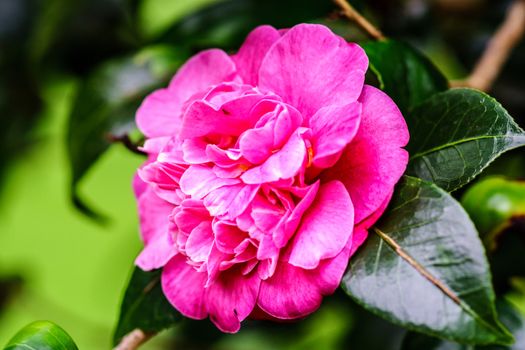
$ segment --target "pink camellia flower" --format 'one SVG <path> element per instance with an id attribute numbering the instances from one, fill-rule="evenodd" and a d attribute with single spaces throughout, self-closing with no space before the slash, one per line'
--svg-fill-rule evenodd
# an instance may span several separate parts
<path id="1" fill-rule="evenodd" d="M 144 270 L 163 268 L 161 281 L 164 293 L 173 306 L 185 316 L 196 319 L 209 317 L 223 332 L 236 332 L 246 317 L 292 319 L 304 317 L 319 308 L 322 297 L 333 293 L 339 285 L 350 257 L 367 237 L 367 230 L 384 211 L 391 197 L 394 186 L 404 172 L 408 159 L 407 152 L 401 148 L 408 143 L 408 131 L 402 115 L 392 100 L 378 89 L 363 84 L 368 64 L 367 56 L 358 45 L 346 41 L 322 25 L 300 24 L 288 30 L 277 30 L 269 26 L 257 27 L 248 37 L 238 52 L 231 56 L 218 49 L 204 51 L 191 58 L 177 73 L 167 88 L 158 90 L 146 98 L 137 113 L 136 123 L 147 138 L 144 148 L 150 158 L 138 171 L 134 186 L 138 202 L 142 235 L 145 246 L 135 263 Z"/>

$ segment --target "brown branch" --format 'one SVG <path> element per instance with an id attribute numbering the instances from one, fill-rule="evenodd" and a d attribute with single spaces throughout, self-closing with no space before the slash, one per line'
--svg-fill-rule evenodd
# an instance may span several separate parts
<path id="1" fill-rule="evenodd" d="M 153 336 L 153 334 L 147 334 L 143 332 L 143 331 L 139 329 L 135 329 L 122 338 L 121 342 L 112 350 L 135 350 L 139 348 L 139 347 Z"/>
<path id="2" fill-rule="evenodd" d="M 111 134 L 107 134 L 106 136 L 109 141 L 113 143 L 122 143 L 122 145 L 132 152 L 138 154 L 142 155 L 146 155 L 147 153 L 139 149 L 138 145 L 137 145 L 130 139 L 129 135 L 125 134 L 119 136 Z"/>
<path id="3" fill-rule="evenodd" d="M 485 50 L 470 75 L 464 80 L 451 82 L 451 86 L 463 86 L 475 88 L 484 91 L 488 91 L 491 87 L 499 74 L 504 64 L 507 60 L 512 50 L 517 44 L 523 36 L 525 32 L 525 0 L 515 0 L 511 5 L 508 10 L 504 21 L 489 41 Z"/>
<path id="4" fill-rule="evenodd" d="M 340 7 L 344 16 L 355 23 L 372 38 L 376 40 L 381 40 L 385 39 L 385 37 L 380 30 L 373 25 L 350 5 L 347 0 L 334 0 L 335 4 Z"/>

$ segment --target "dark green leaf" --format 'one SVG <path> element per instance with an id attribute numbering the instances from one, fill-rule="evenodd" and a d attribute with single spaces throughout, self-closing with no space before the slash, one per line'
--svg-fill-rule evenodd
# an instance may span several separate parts
<path id="1" fill-rule="evenodd" d="M 404 43 L 391 40 L 380 41 L 366 42 L 362 44 L 369 58 L 371 70 L 376 74 L 379 81 L 381 89 L 387 93 L 396 103 L 404 114 L 408 113 L 411 109 L 425 100 L 434 94 L 448 89 L 448 83 L 446 79 L 428 59 L 410 46 Z"/>
<path id="2" fill-rule="evenodd" d="M 148 272 L 143 271 L 139 268 L 135 268 L 125 293 L 121 308 L 119 319 L 114 335 L 114 339 L 115 345 L 125 335 L 137 328 L 142 330 L 147 333 L 155 333 L 164 329 L 172 326 L 181 319 L 181 316 L 167 300 L 162 291 L 160 280 L 160 270 Z"/>
<path id="3" fill-rule="evenodd" d="M 84 82 L 79 91 L 69 121 L 67 143 L 72 173 L 71 184 L 73 200 L 76 206 L 87 215 L 100 218 L 97 214 L 88 207 L 81 199 L 77 190 L 77 185 L 91 166 L 110 145 L 110 134 L 120 136 L 133 129 L 135 112 L 144 97 L 155 88 L 166 83 L 187 56 L 185 52 L 165 47 L 154 47 L 145 49 L 134 55 L 106 63 L 98 69 Z"/>
<path id="4" fill-rule="evenodd" d="M 515 338 L 515 343 L 510 346 L 489 345 L 487 346 L 475 346 L 463 345 L 427 336 L 423 334 L 412 332 L 407 333 L 402 346 L 401 350 L 482 350 L 521 350 L 525 349 L 525 317 L 509 303 L 503 299 L 498 302 L 498 311 L 501 317 L 502 323 L 506 325 L 513 334 Z"/>
<path id="5" fill-rule="evenodd" d="M 367 309 L 395 323 L 410 329 L 466 343 L 482 344 L 511 342 L 512 338 L 497 320 L 494 305 L 494 298 L 489 269 L 482 246 L 474 226 L 461 206 L 447 193 L 434 185 L 412 177 L 404 177 L 398 186 L 388 210 L 377 226 L 371 230 L 371 234 L 366 243 L 352 259 L 342 282 L 344 290 Z"/>
<path id="6" fill-rule="evenodd" d="M 78 349 L 72 338 L 60 327 L 52 322 L 44 321 L 38 321 L 28 325 L 21 330 L 9 341 L 4 350 L 78 350 Z"/>
<path id="7" fill-rule="evenodd" d="M 508 150 L 525 144 L 525 133 L 513 120 L 507 112 L 496 100 L 484 93 L 475 90 L 462 88 L 449 90 L 435 95 L 420 105 L 410 114 L 406 117 L 411 136 L 410 142 L 407 148 L 411 156 L 407 174 L 415 176 L 434 183 L 448 191 L 452 191 L 469 182 L 502 153 Z"/>
<path id="8" fill-rule="evenodd" d="M 257 26 L 265 24 L 273 25 L 277 28 L 286 28 L 303 22 L 307 22 L 327 16 L 330 12 L 336 9 L 335 5 L 330 1 L 308 0 L 267 0 L 263 1 L 257 0 L 230 0 L 218 2 L 192 14 L 177 22 L 162 35 L 159 41 L 176 45 L 186 45 L 193 48 L 219 47 L 236 50 L 244 40 L 247 34 Z"/>

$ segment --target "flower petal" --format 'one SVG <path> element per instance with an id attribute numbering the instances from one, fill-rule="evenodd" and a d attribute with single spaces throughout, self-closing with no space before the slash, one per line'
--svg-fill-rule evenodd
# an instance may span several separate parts
<path id="1" fill-rule="evenodd" d="M 345 147 L 347 146 L 357 133 L 359 127 L 361 110 L 361 105 L 358 101 L 342 106 L 330 106 L 322 108 L 310 118 L 309 123 L 312 130 L 313 138 L 313 165 L 319 168 L 328 168 L 332 166 L 336 163 Z"/>
<path id="2" fill-rule="evenodd" d="M 305 143 L 302 137 L 301 131 L 294 132 L 288 141 L 281 150 L 271 155 L 262 165 L 254 167 L 246 171 L 240 178 L 247 184 L 259 184 L 277 181 L 281 179 L 289 179 L 296 175 L 300 170 L 305 160 L 306 154 L 306 150 Z"/>
<path id="3" fill-rule="evenodd" d="M 264 25 L 256 28 L 249 34 L 237 53 L 231 57 L 236 64 L 238 73 L 243 80 L 244 83 L 257 86 L 259 69 L 263 59 L 270 48 L 281 36 L 278 30 L 268 25 Z"/>
<path id="4" fill-rule="evenodd" d="M 236 184 L 240 182 L 238 179 L 218 178 L 215 174 L 212 169 L 207 166 L 201 165 L 192 165 L 183 174 L 180 181 L 180 187 L 184 193 L 195 199 L 201 199 L 214 190 L 223 186 Z"/>
<path id="5" fill-rule="evenodd" d="M 255 307 L 260 286 L 261 281 L 256 273 L 253 272 L 247 275 L 243 275 L 239 269 L 235 267 L 221 273 L 214 283 L 209 286 L 206 291 L 206 303 L 208 311 L 210 315 L 210 319 L 221 331 L 229 333 L 236 333 L 240 328 L 240 322 L 244 320 L 252 311 Z"/>
<path id="6" fill-rule="evenodd" d="M 294 106 L 307 118 L 313 115 L 316 111 L 325 106 L 356 101 L 363 87 L 364 77 L 368 64 L 367 56 L 357 44 L 348 43 L 342 38 L 334 34 L 326 26 L 310 24 L 301 24 L 295 26 L 285 33 L 281 39 L 272 46 L 262 63 L 259 73 L 259 86 L 264 90 L 272 91 L 281 97 L 283 101 Z"/>
<path id="7" fill-rule="evenodd" d="M 258 300 L 257 304 L 263 311 L 272 316 L 281 319 L 293 319 L 303 317 L 313 312 L 320 306 L 323 296 L 332 294 L 338 287 L 348 263 L 349 253 L 348 247 L 346 247 L 335 258 L 323 260 L 315 270 L 306 270 L 289 264 L 283 261 L 280 261 L 274 275 L 261 283 Z"/>
<path id="8" fill-rule="evenodd" d="M 289 259 L 289 264 L 306 269 L 313 269 L 317 267 L 321 260 L 334 257 L 342 251 L 352 233 L 354 222 L 353 207 L 351 199 L 343 184 L 337 180 L 321 185 L 315 200 L 304 216 L 301 224 L 297 231 L 291 246 L 291 253 Z"/>
<path id="9" fill-rule="evenodd" d="M 162 271 L 161 280 L 162 289 L 164 294 L 170 303 L 181 313 L 187 317 L 195 319 L 204 319 L 207 315 L 207 311 L 205 303 L 205 291 L 204 287 L 207 277 L 206 272 L 198 272 L 191 266 L 186 263 L 186 258 L 179 254 L 169 261 Z"/>
<path id="10" fill-rule="evenodd" d="M 358 223 L 376 211 L 391 193 L 394 186 L 405 171 L 408 160 L 408 153 L 402 147 L 407 144 L 409 136 L 406 124 L 401 113 L 395 104 L 386 94 L 371 86 L 365 86 L 359 100 L 363 106 L 360 128 L 352 141 L 346 148 L 338 162 L 331 168 L 325 170 L 321 176 L 324 181 L 337 180 L 342 181 L 351 197 L 355 210 L 355 222 Z"/>

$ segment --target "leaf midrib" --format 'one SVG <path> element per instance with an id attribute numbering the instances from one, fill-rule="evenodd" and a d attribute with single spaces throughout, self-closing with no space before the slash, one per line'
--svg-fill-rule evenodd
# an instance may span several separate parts
<path id="1" fill-rule="evenodd" d="M 515 138 L 524 138 L 525 141 L 525 135 L 515 134 L 503 134 L 499 135 L 489 135 L 472 137 L 459 140 L 441 145 L 422 152 L 417 153 L 410 157 L 409 161 L 412 161 L 416 159 L 424 156 L 431 153 L 439 151 L 443 149 L 455 146 L 464 143 L 485 139 L 489 139 L 508 138 L 508 137 Z"/>
<path id="2" fill-rule="evenodd" d="M 383 241 L 400 257 L 404 260 L 426 279 L 443 292 L 448 297 L 478 322 L 488 328 L 496 332 L 496 334 L 504 334 L 501 329 L 495 327 L 488 323 L 469 307 L 470 306 L 463 301 L 447 286 L 429 272 L 414 258 L 403 249 L 400 244 L 387 234 L 376 227 L 372 229 L 379 237 Z"/>

